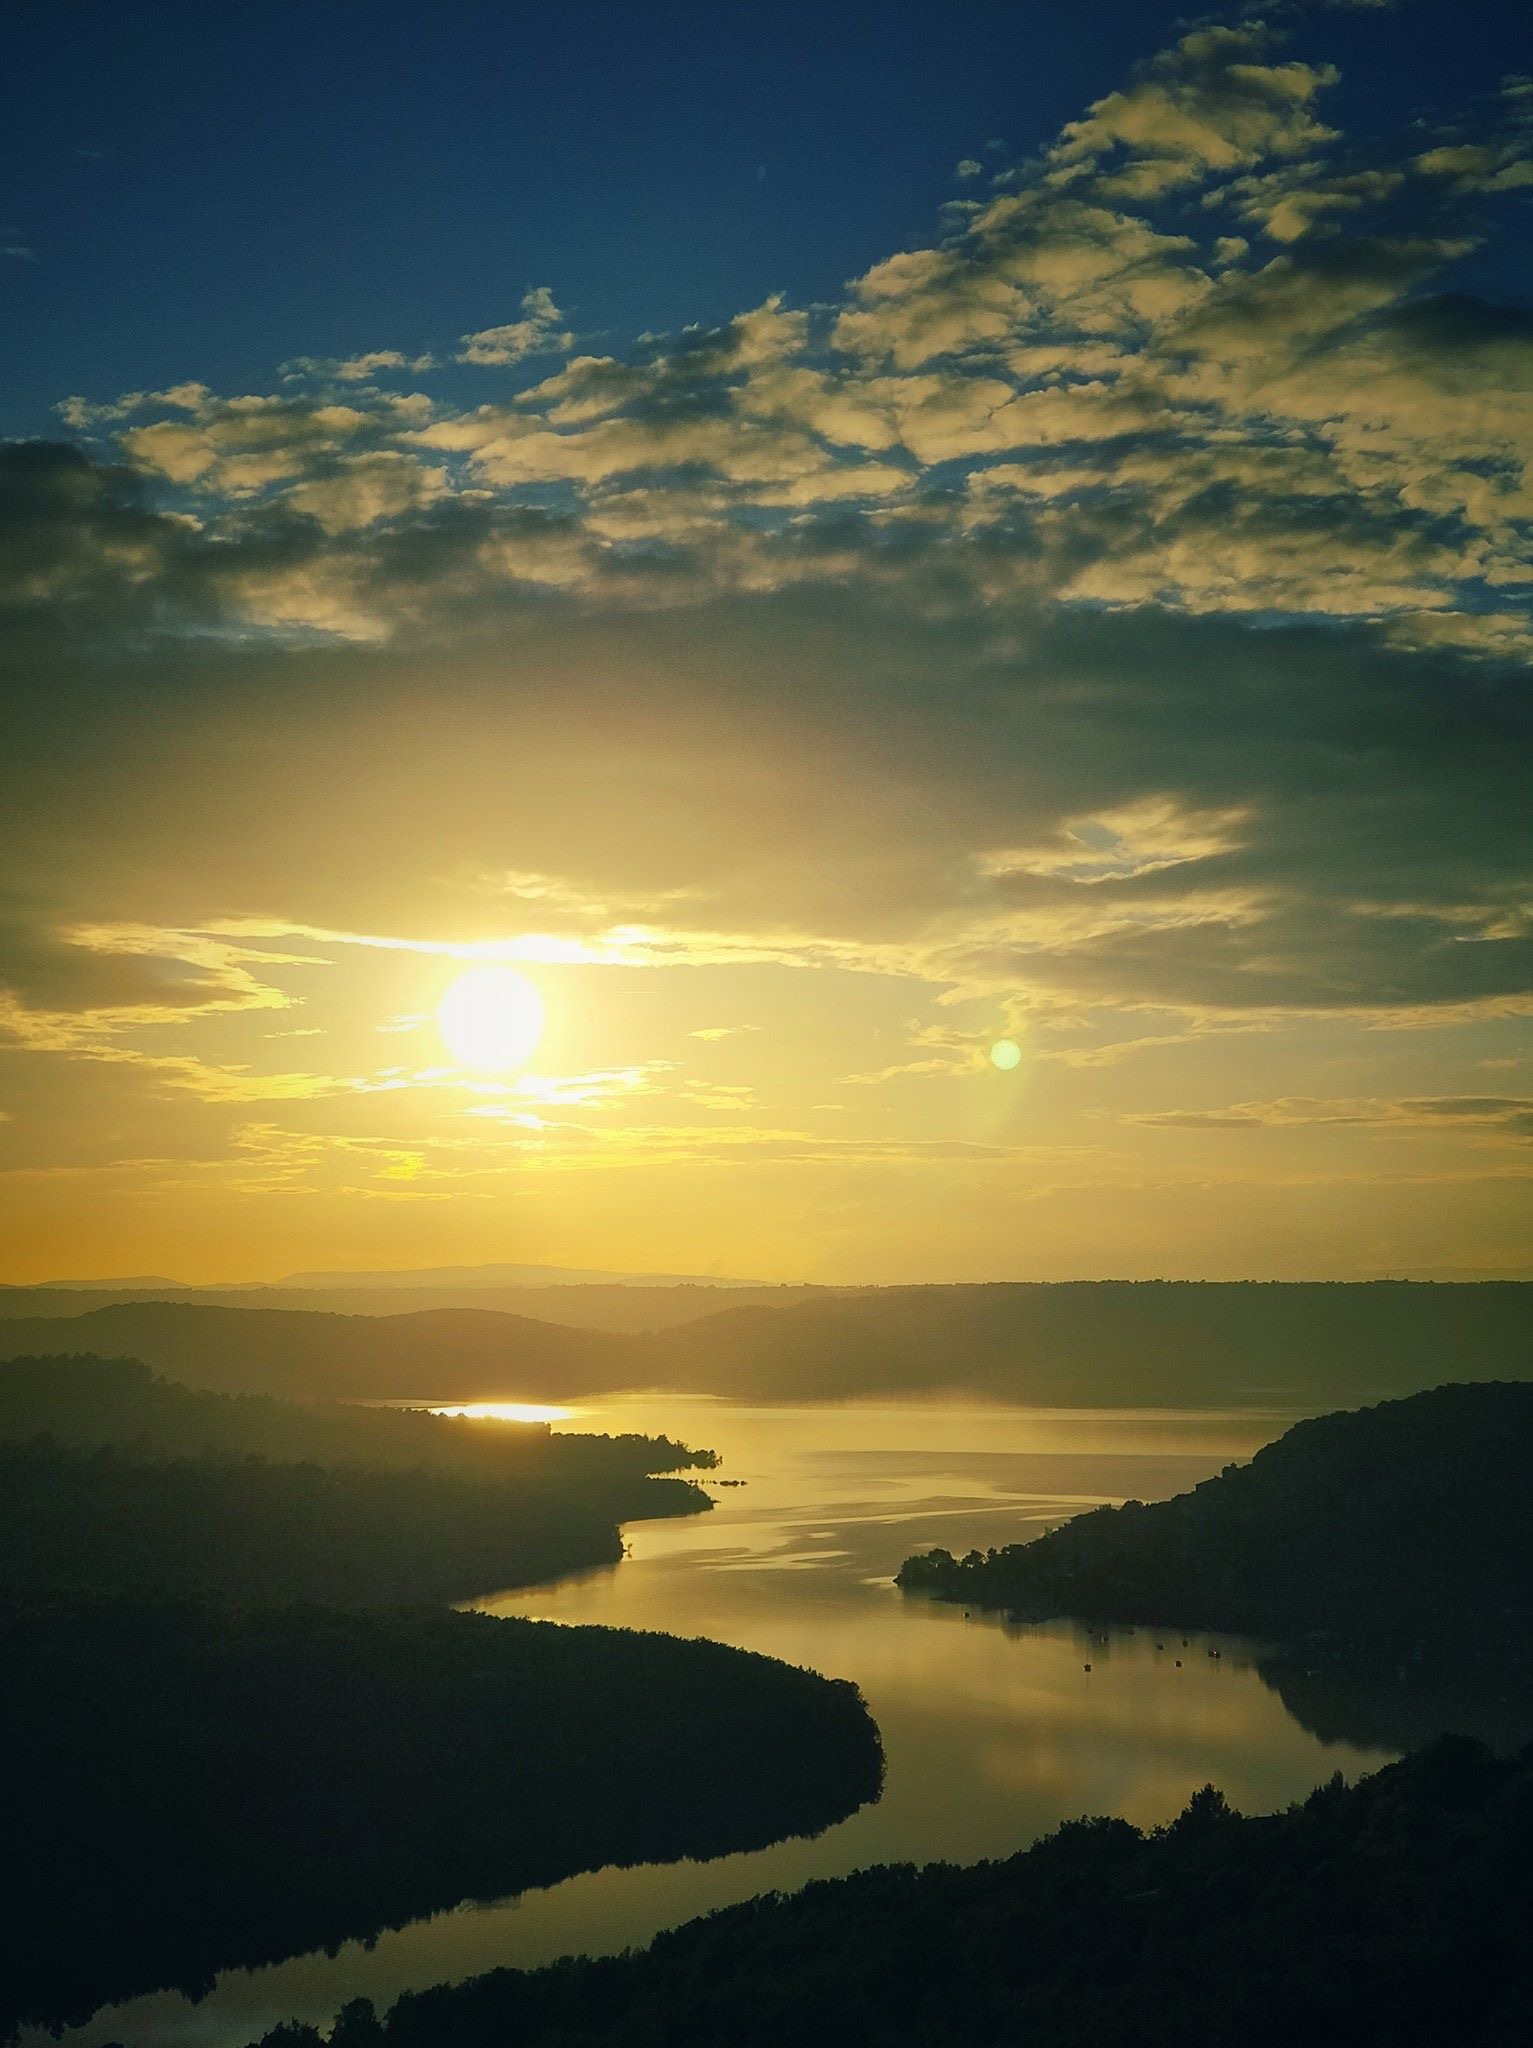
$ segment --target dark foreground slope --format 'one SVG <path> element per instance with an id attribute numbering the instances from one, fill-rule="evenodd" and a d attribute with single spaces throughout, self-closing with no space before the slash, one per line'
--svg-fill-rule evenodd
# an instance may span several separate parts
<path id="1" fill-rule="evenodd" d="M 887 1867 L 726 1910 L 662 1936 L 644 1954 L 490 1976 L 402 1998 L 380 2025 L 363 2003 L 347 2009 L 333 2037 L 340 2048 L 743 2048 L 995 2048 L 1202 2048 L 1202 2044 L 1376 2048 L 1517 2048 L 1533 2036 L 1533 1970 L 1526 1944 L 1533 1913 L 1533 1759 L 1499 1760 L 1478 1745 L 1452 1738 L 1347 1790 L 1338 1779 L 1283 1815 L 1243 1819 L 1206 1788 L 1170 1828 L 1146 1837 L 1119 1819 L 1073 1822 L 1011 1860 L 967 1869 Z M 296 2025 L 269 2033 L 262 2048 L 316 2048 L 318 2033 Z"/>
<path id="2" fill-rule="evenodd" d="M 379 1931 L 472 1897 L 497 1897 L 609 1864 L 716 1855 L 823 1828 L 877 1793 L 882 1765 L 876 1732 L 853 1686 L 708 1642 L 444 1612 L 238 1614 L 190 1602 L 0 1604 L 0 1798 L 6 1845 L 0 1864 L 0 2040 L 19 2023 L 81 2021 L 102 2003 L 168 1985 L 194 1991 L 222 1967 L 253 1965 Z"/>
<path id="3" fill-rule="evenodd" d="M 646 1472 L 711 1461 L 664 1439 L 594 1439 L 187 1391 L 126 1360 L 16 1360 L 0 1372 L 0 2038 L 22 2022 L 83 2020 L 101 2003 L 362 1936 L 476 1896 L 500 1896 L 610 1863 L 720 1854 L 825 1826 L 878 1791 L 878 1737 L 854 1688 L 712 1644 L 401 1608 L 399 1601 L 441 1601 L 619 1559 L 618 1516 L 708 1507 L 700 1489 Z"/>
<path id="4" fill-rule="evenodd" d="M 1030 1542 L 957 1559 L 941 1549 L 905 1562 L 900 1585 L 1037 1619 L 1056 1614 L 1224 1629 L 1279 1639 L 1326 1634 L 1415 1656 L 1485 1658 L 1525 1674 L 1533 1631 L 1533 1492 L 1529 1484 L 1529 1446 L 1533 1441 L 1533 1384 L 1446 1386 L 1405 1400 L 1301 1422 L 1243 1467 L 1233 1467 L 1172 1501 L 1094 1510 Z"/>
<path id="5" fill-rule="evenodd" d="M 614 1521 L 586 1503 L 536 1488 L 436 1471 L 376 1471 L 215 1457 L 152 1462 L 111 1449 L 80 1453 L 45 1444 L 0 1445 L 0 1591 L 93 1592 L 132 1596 L 161 1592 L 266 1604 L 302 1600 L 367 1605 L 405 1601 L 452 1601 L 618 1561 L 623 1545 Z"/>

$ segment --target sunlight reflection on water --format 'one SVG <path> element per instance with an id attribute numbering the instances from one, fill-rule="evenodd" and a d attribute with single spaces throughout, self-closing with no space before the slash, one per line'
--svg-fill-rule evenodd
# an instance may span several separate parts
<path id="1" fill-rule="evenodd" d="M 495 1421 L 522 1424 L 536 1423 L 549 1424 L 570 1422 L 582 1412 L 571 1407 L 532 1403 L 519 1403 L 500 1401 L 481 1401 L 461 1404 L 431 1405 L 428 1412 L 437 1416 L 475 1421 Z"/>
<path id="2" fill-rule="evenodd" d="M 957 1551 L 1004 1542 L 1103 1501 L 1179 1493 L 1282 1433 L 1289 1415 L 1250 1412 L 1024 1411 L 953 1402 L 754 1408 L 716 1399 L 650 1394 L 592 1402 L 571 1414 L 509 1403 L 431 1404 L 439 1412 L 560 1420 L 579 1432 L 663 1434 L 719 1450 L 723 1466 L 703 1479 L 715 1504 L 708 1515 L 627 1525 L 629 1555 L 621 1565 L 471 1603 L 490 1612 L 710 1637 L 858 1682 L 881 1729 L 889 1768 L 883 1798 L 818 1837 L 715 1860 L 600 1871 L 499 1904 L 463 1907 L 339 1951 L 224 1976 L 199 2006 L 171 1994 L 133 2001 L 64 2039 L 74 2048 L 237 2048 L 283 2018 L 327 2022 L 348 1998 L 366 1994 L 382 2007 L 403 1991 L 509 1964 L 534 1965 L 571 1952 L 611 1952 L 712 1907 L 883 1861 L 971 1860 L 1008 1854 L 1068 1817 L 1106 1811 L 1148 1826 L 1168 1819 L 1209 1779 L 1246 1811 L 1272 1810 L 1339 1770 L 1355 1776 L 1387 1759 L 1384 1749 L 1323 1742 L 1295 1721 L 1256 1668 L 1256 1648 L 1237 1639 L 1055 1624 L 1029 1627 L 900 1594 L 891 1579 L 904 1556 L 938 1543 Z"/>

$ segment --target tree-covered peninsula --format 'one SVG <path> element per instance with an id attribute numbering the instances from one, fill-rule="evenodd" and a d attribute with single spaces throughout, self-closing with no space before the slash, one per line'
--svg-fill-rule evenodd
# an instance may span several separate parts
<path id="1" fill-rule="evenodd" d="M 102 2004 L 165 1987 L 196 1991 L 224 1968 L 257 1965 L 377 1932 L 470 1899 L 501 1897 L 606 1865 L 721 1855 L 827 1826 L 879 1792 L 883 1760 L 877 1732 L 855 1687 L 715 1643 L 456 1613 L 439 1604 L 620 1559 L 619 1521 L 708 1508 L 701 1489 L 670 1474 L 716 1462 L 665 1439 L 558 1436 L 541 1429 L 188 1391 L 129 1361 L 43 1358 L 0 1364 L 0 1796 L 6 1853 L 0 1875 L 0 2041 L 21 2025 L 82 2022 Z"/>
<path id="2" fill-rule="evenodd" d="M 554 1435 L 546 1427 L 470 1421 L 406 1412 L 194 1391 L 157 1377 L 136 1361 L 40 1357 L 0 1362 L 0 1588 L 164 1593 L 278 1604 L 295 1599 L 347 1603 L 456 1600 L 619 1560 L 621 1521 L 707 1510 L 708 1494 L 672 1473 L 715 1464 L 714 1456 L 661 1438 Z"/>
<path id="3" fill-rule="evenodd" d="M 1533 1978 L 1526 1933 L 1533 1920 L 1533 1751 L 1505 1760 L 1466 1738 L 1450 1738 L 1347 1789 L 1339 1777 L 1284 1813 L 1244 1818 L 1207 1786 L 1169 1827 L 1145 1835 L 1121 1819 L 1075 1820 L 1011 1859 L 966 1868 L 886 1866 L 723 1910 L 658 1937 L 644 1953 L 562 1963 L 532 1973 L 510 1970 L 404 1997 L 381 2019 L 361 2000 L 344 2010 L 330 2035 L 331 2048 L 770 2048 L 985 2048 L 1001 2043 L 1052 2048 L 1288 2048 L 1300 2043 L 1382 2048 L 1513 2048 L 1533 2037 Z M 260 2048 L 322 2048 L 317 2029 L 289 2024 L 268 2033 Z"/>
<path id="4" fill-rule="evenodd" d="M 958 1558 L 941 1549 L 907 1559 L 897 1578 L 902 1587 L 1034 1619 L 1058 1616 L 1226 1630 L 1277 1640 L 1329 1637 L 1424 1659 L 1486 1658 L 1509 1672 L 1527 1673 L 1533 1626 L 1533 1491 L 1528 1484 L 1528 1445 L 1533 1439 L 1533 1384 L 1448 1385 L 1407 1399 L 1300 1422 L 1253 1458 L 1166 1502 L 1094 1509 L 1031 1541 Z"/>
<path id="5" fill-rule="evenodd" d="M 0 1795 L 7 1848 L 0 1876 L 0 2039 L 20 2024 L 81 2022 L 103 2003 L 167 1986 L 194 1992 L 223 1968 L 256 1965 L 377 1932 L 472 1898 L 495 1898 L 607 1865 L 715 1856 L 822 1829 L 879 1792 L 882 1764 L 878 1734 L 854 1686 L 711 1642 L 442 1611 L 247 1610 L 192 1601 L 71 1598 L 0 1604 Z"/>

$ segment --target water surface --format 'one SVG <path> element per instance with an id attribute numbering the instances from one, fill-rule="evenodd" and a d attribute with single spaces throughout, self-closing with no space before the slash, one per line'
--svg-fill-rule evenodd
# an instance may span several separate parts
<path id="1" fill-rule="evenodd" d="M 721 1452 L 710 1515 L 629 1525 L 624 1563 L 560 1583 L 473 1602 L 490 1612 L 704 1635 L 856 1681 L 883 1733 L 888 1769 L 884 1797 L 819 1837 L 713 1861 L 598 1871 L 499 1905 L 463 1907 L 338 1952 L 225 1975 L 201 2003 L 161 1994 L 107 2011 L 66 2040 L 85 2048 L 120 2040 L 130 2048 L 236 2048 L 284 2017 L 326 2022 L 346 1999 L 363 1993 L 382 2006 L 404 1991 L 506 1964 L 535 1965 L 565 1953 L 614 1951 L 712 1907 L 886 1860 L 968 1860 L 1009 1854 L 1069 1816 L 1113 1812 L 1144 1826 L 1168 1819 L 1209 1779 L 1246 1811 L 1272 1810 L 1339 1769 L 1352 1777 L 1387 1760 L 1386 1749 L 1320 1740 L 1294 1720 L 1256 1670 L 1257 1647 L 1232 1638 L 1056 1625 L 1025 1627 L 898 1593 L 891 1578 L 906 1554 L 938 1544 L 957 1551 L 1005 1542 L 1104 1501 L 1169 1497 L 1252 1453 L 1293 1419 L 1273 1412 L 1026 1411 L 952 1403 L 751 1408 L 712 1399 L 659 1394 L 589 1403 L 559 1428 L 665 1434 Z"/>

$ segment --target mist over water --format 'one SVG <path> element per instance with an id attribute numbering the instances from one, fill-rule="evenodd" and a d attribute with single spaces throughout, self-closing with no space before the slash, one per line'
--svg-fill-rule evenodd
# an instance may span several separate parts
<path id="1" fill-rule="evenodd" d="M 348 1998 L 366 1994 L 381 2007 L 403 1991 L 505 1965 L 536 1965 L 566 1953 L 614 1951 L 713 1907 L 887 1860 L 967 1862 L 1010 1853 L 1072 1815 L 1113 1812 L 1145 1826 L 1169 1819 L 1209 1779 L 1248 1812 L 1277 1808 L 1339 1769 L 1352 1778 L 1389 1757 L 1363 1721 L 1347 1740 L 1323 1742 L 1294 1719 L 1257 1669 L 1259 1647 L 1234 1639 L 1059 1624 L 1023 1627 L 902 1594 L 890 1582 L 903 1557 L 938 1543 L 956 1552 L 1005 1542 L 1107 1500 L 1165 1498 L 1252 1454 L 1294 1419 L 1278 1412 L 1034 1411 L 955 1403 L 752 1407 L 661 1392 L 586 1404 L 557 1426 L 578 1431 L 665 1433 L 721 1452 L 711 1515 L 627 1526 L 628 1557 L 614 1568 L 474 1602 L 488 1612 L 710 1637 L 857 1682 L 878 1722 L 888 1758 L 884 1797 L 818 1837 L 706 1862 L 605 1870 L 497 1905 L 463 1907 L 339 1951 L 224 1976 L 201 2003 L 161 1994 L 104 2012 L 65 2040 L 84 2048 L 121 2040 L 129 2048 L 236 2048 L 284 2017 L 327 2022 Z"/>

